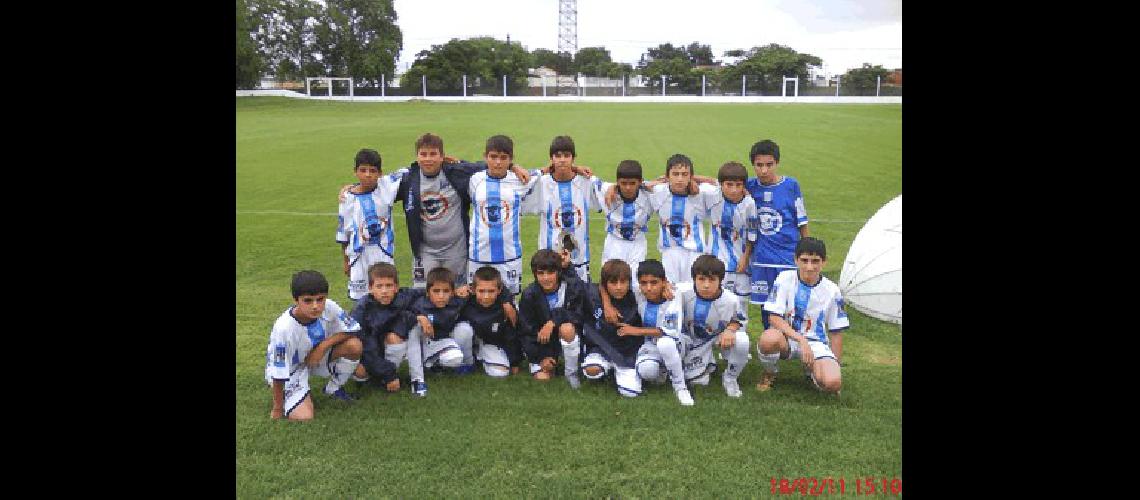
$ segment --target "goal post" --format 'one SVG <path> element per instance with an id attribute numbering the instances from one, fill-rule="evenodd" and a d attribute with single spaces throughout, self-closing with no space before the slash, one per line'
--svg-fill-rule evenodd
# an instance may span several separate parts
<path id="1" fill-rule="evenodd" d="M 305 77 L 306 95 L 312 97 L 311 89 L 312 90 L 311 82 L 313 81 L 326 82 L 328 92 L 327 96 L 332 97 L 332 93 L 333 81 L 346 81 L 348 84 L 348 96 L 353 98 L 353 93 L 354 83 L 352 78 L 344 77 Z"/>

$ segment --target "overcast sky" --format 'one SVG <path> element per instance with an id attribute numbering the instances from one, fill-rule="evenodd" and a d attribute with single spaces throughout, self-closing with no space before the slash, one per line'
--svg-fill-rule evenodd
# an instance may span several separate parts
<path id="1" fill-rule="evenodd" d="M 822 57 L 827 74 L 842 73 L 865 62 L 892 68 L 902 68 L 902 0 L 577 0 L 578 47 L 605 46 L 614 60 L 635 65 L 647 48 L 663 43 L 686 45 L 694 41 L 711 46 L 715 59 L 722 60 L 724 51 L 776 43 Z M 558 40 L 559 0 L 393 0 L 405 43 L 397 65 L 402 71 L 413 62 L 417 53 L 454 38 L 484 36 L 521 42 L 528 51 L 545 48 L 556 51 Z"/>

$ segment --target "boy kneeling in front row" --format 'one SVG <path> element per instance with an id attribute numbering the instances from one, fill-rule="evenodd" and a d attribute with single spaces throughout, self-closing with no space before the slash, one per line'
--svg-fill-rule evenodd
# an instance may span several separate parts
<path id="1" fill-rule="evenodd" d="M 635 366 L 637 355 L 647 336 L 660 335 L 658 328 L 644 328 L 638 309 L 638 302 L 630 291 L 631 271 L 627 263 L 613 258 L 601 266 L 601 284 L 588 286 L 587 301 L 592 317 L 587 317 L 584 326 L 585 351 L 586 355 L 582 364 L 583 373 L 590 380 L 601 380 L 612 368 L 619 394 L 628 397 L 636 397 L 642 392 L 642 380 Z M 612 307 L 616 308 L 623 319 L 617 325 L 606 322 L 603 317 L 603 304 L 602 293 L 606 294 Z"/>

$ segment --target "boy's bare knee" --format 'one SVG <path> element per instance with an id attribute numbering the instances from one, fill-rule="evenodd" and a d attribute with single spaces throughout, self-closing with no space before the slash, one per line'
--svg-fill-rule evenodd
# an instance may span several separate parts
<path id="1" fill-rule="evenodd" d="M 759 341 L 760 347 L 760 351 L 765 354 L 772 354 L 780 352 L 781 348 L 781 340 L 783 336 L 778 330 L 770 329 L 763 332 Z"/>
<path id="2" fill-rule="evenodd" d="M 584 369 L 584 372 L 589 376 L 597 376 L 601 374 L 603 370 L 597 366 L 589 366 Z"/>
<path id="3" fill-rule="evenodd" d="M 343 342 L 344 348 L 344 355 L 358 360 L 363 351 L 362 344 L 359 338 L 355 337 L 350 337 Z"/>

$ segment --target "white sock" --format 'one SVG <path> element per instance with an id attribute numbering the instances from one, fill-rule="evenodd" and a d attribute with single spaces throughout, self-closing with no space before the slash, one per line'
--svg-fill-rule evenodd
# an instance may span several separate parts
<path id="1" fill-rule="evenodd" d="M 567 342 L 560 339 L 562 347 L 565 364 L 564 372 L 566 376 L 576 376 L 579 367 L 580 341 L 576 335 L 571 342 Z"/>
<path id="2" fill-rule="evenodd" d="M 736 332 L 735 341 L 732 347 L 725 352 L 722 353 L 726 359 L 728 363 L 726 370 L 723 376 L 732 380 L 736 380 L 748 362 L 749 356 L 749 340 L 747 335 L 743 332 Z"/>
<path id="3" fill-rule="evenodd" d="M 423 340 L 422 333 L 420 326 L 416 326 L 409 331 L 409 337 L 406 343 L 409 374 L 411 381 L 415 381 L 424 382 Z"/>
<path id="4" fill-rule="evenodd" d="M 359 363 L 359 360 L 352 360 L 344 357 L 339 357 L 331 363 L 331 376 L 325 388 L 325 393 L 330 393 L 334 392 L 344 385 L 352 375 L 356 367 Z"/>
<path id="5" fill-rule="evenodd" d="M 384 358 L 395 365 L 397 370 L 406 357 L 408 348 L 408 344 L 406 341 L 398 344 L 385 344 L 384 349 Z"/>
<path id="6" fill-rule="evenodd" d="M 773 374 L 778 373 L 778 362 L 780 355 L 779 353 L 766 354 L 760 351 L 759 356 L 759 360 L 765 372 Z"/>
<path id="7" fill-rule="evenodd" d="M 658 348 L 671 379 L 674 390 L 678 390 L 686 388 L 684 372 L 683 371 L 681 358 L 677 344 L 675 340 L 666 336 L 661 336 L 656 342 Z"/>

